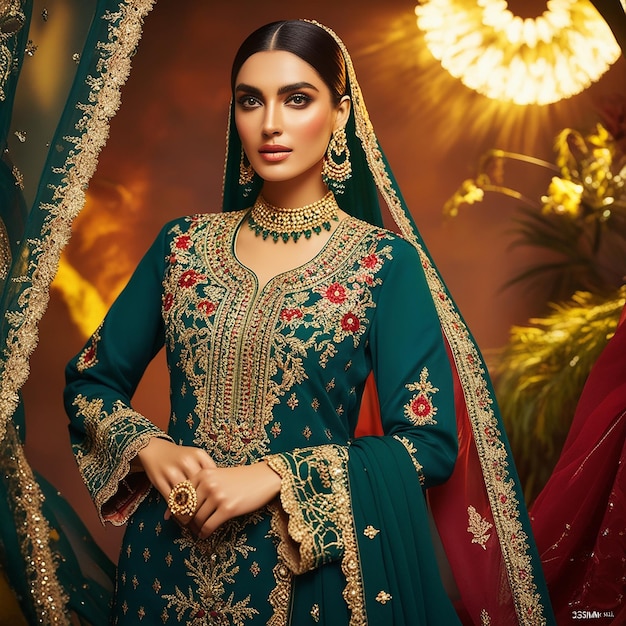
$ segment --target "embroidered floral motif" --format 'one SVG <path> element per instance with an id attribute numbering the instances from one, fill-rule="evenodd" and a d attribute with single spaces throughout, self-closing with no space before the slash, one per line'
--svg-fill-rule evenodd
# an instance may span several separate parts
<path id="1" fill-rule="evenodd" d="M 363 533 L 366 537 L 370 539 L 374 539 L 378 534 L 380 530 L 373 527 L 372 525 L 369 525 L 364 529 Z"/>
<path id="2" fill-rule="evenodd" d="M 428 379 L 428 372 L 427 368 L 423 368 L 420 375 L 420 381 L 416 383 L 410 383 L 405 386 L 409 391 L 418 392 L 405 407 L 405 415 L 415 426 L 420 426 L 437 423 L 434 419 L 438 409 L 432 404 L 431 395 L 440 390 L 433 386 Z"/>
<path id="3" fill-rule="evenodd" d="M 225 584 L 234 582 L 234 576 L 240 568 L 235 564 L 239 555 L 245 559 L 256 549 L 247 544 L 247 536 L 242 530 L 248 523 L 258 523 L 262 516 L 257 513 L 242 519 L 232 520 L 223 526 L 206 540 L 200 541 L 193 538 L 190 533 L 184 532 L 181 538 L 175 541 L 180 550 L 187 553 L 186 562 L 188 575 L 195 581 L 194 587 L 189 586 L 186 592 L 175 586 L 175 593 L 161 596 L 168 601 L 167 608 L 175 608 L 179 623 L 186 619 L 188 624 L 194 624 L 196 619 L 202 619 L 204 623 L 225 623 L 236 623 L 241 625 L 258 614 L 257 610 L 249 606 L 250 595 L 235 601 L 235 593 L 226 594 Z"/>
<path id="4" fill-rule="evenodd" d="M 180 287 L 186 288 L 190 288 L 195 286 L 199 282 L 206 278 L 201 274 L 192 269 L 191 269 L 184 272 L 180 277 L 178 283 Z"/>
<path id="5" fill-rule="evenodd" d="M 486 551 L 486 544 L 491 535 L 488 531 L 494 526 L 483 518 L 473 506 L 468 506 L 468 512 L 469 524 L 467 529 L 473 536 L 472 543 L 477 543 Z"/>
<path id="6" fill-rule="evenodd" d="M 332 303 L 335 304 L 341 304 L 345 302 L 347 297 L 347 293 L 345 288 L 340 283 L 335 282 L 330 285 L 324 290 L 324 297 Z"/>
<path id="7" fill-rule="evenodd" d="M 174 238 L 174 248 L 184 250 L 189 250 L 192 245 L 192 241 L 191 237 L 187 234 L 183 234 Z"/>
<path id="8" fill-rule="evenodd" d="M 203 300 L 198 302 L 197 306 L 198 310 L 205 314 L 207 316 L 211 316 L 216 310 L 217 306 L 212 302 L 208 300 Z"/>
<path id="9" fill-rule="evenodd" d="M 303 314 L 301 310 L 296 308 L 292 308 L 288 309 L 282 309 L 280 315 L 280 319 L 284 322 L 288 323 L 293 320 L 297 320 L 303 318 Z"/>
<path id="10" fill-rule="evenodd" d="M 314 604 L 311 609 L 310 613 L 314 621 L 314 622 L 318 623 L 320 618 L 320 609 L 318 604 Z"/>
<path id="11" fill-rule="evenodd" d="M 98 345 L 101 339 L 100 332 L 102 327 L 102 323 L 93 334 L 88 344 L 81 353 L 78 358 L 76 366 L 78 371 L 82 373 L 89 368 L 97 364 L 98 361 L 97 356 L 97 351 Z"/>
<path id="12" fill-rule="evenodd" d="M 384 605 L 388 602 L 391 601 L 392 597 L 390 593 L 381 590 L 376 596 L 376 600 L 380 603 Z"/>
<path id="13" fill-rule="evenodd" d="M 342 317 L 341 322 L 341 327 L 345 332 L 350 333 L 357 333 L 360 327 L 360 322 L 357 316 L 353 312 L 348 312 Z"/>

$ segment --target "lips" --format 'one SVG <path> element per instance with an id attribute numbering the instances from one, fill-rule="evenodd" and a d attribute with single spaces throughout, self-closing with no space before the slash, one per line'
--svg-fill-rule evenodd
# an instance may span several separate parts
<path id="1" fill-rule="evenodd" d="M 287 158 L 291 154 L 291 149 L 281 145 L 273 144 L 268 144 L 263 146 L 259 149 L 259 153 L 264 160 L 271 162 L 281 161 Z"/>

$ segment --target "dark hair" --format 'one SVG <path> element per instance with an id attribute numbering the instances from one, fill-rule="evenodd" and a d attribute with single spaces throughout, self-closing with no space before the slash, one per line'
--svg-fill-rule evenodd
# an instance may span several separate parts
<path id="1" fill-rule="evenodd" d="M 231 74 L 231 89 L 234 93 L 236 78 L 242 66 L 249 57 L 258 52 L 276 50 L 286 51 L 295 54 L 315 69 L 330 90 L 333 100 L 337 105 L 346 92 L 346 72 L 345 61 L 339 45 L 327 31 L 313 23 L 300 20 L 290 20 L 273 22 L 259 28 L 249 35 L 241 45 L 234 59 Z"/>

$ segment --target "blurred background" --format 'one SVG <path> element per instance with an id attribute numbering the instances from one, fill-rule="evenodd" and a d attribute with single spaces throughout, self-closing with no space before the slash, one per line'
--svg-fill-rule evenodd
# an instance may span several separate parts
<path id="1" fill-rule="evenodd" d="M 563 157 L 580 132 L 580 151 L 589 133 L 599 133 L 588 144 L 601 151 L 609 141 L 596 127 L 601 122 L 620 141 L 626 131 L 626 61 L 609 32 L 589 21 L 593 5 L 584 1 L 579 23 L 567 27 L 579 37 L 563 37 L 544 54 L 544 65 L 533 65 L 537 83 L 567 85 L 582 69 L 564 61 L 570 45 L 587 59 L 599 59 L 603 42 L 608 44 L 606 67 L 576 94 L 552 101 L 540 88 L 536 95 L 541 103 L 511 101 L 514 96 L 533 98 L 524 81 L 513 85 L 513 95 L 500 91 L 511 72 L 496 70 L 508 61 L 531 64 L 534 60 L 515 51 L 515 27 L 510 27 L 511 41 L 494 41 L 504 54 L 473 72 L 494 77 L 492 97 L 484 95 L 447 71 L 435 56 L 440 48 L 457 49 L 459 58 L 486 60 L 490 50 L 473 50 L 472 24 L 485 24 L 477 2 L 439 2 L 441 10 L 458 11 L 439 23 L 423 11 L 418 28 L 415 0 L 286 1 L 190 2 L 159 0 L 147 18 L 141 43 L 132 59 L 133 70 L 122 92 L 122 106 L 111 122 L 109 137 L 51 290 L 51 301 L 40 325 L 40 342 L 31 359 L 31 374 L 23 390 L 27 424 L 26 452 L 30 464 L 56 486 L 80 514 L 97 541 L 115 561 L 121 536 L 119 529 L 101 526 L 81 480 L 70 450 L 62 398 L 65 364 L 83 345 L 165 221 L 187 213 L 220 211 L 231 58 L 245 36 L 263 23 L 284 18 L 313 18 L 335 29 L 350 50 L 375 130 L 427 244 L 495 376 L 502 371 L 502 355 L 511 338 L 511 329 L 550 312 L 549 303 L 587 285 L 584 281 L 570 288 L 551 280 L 523 280 L 504 286 L 536 263 L 550 263 L 555 252 L 548 246 L 520 245 L 520 220 L 548 205 L 564 214 L 578 183 L 563 173 L 563 158 L 571 175 L 584 173 L 580 162 Z M 9 138 L 10 155 L 21 173 L 27 204 L 31 203 L 54 130 L 82 50 L 94 3 L 87 0 L 36 1 Z M 169 408 L 164 360 L 157 356 L 137 394 L 135 407 L 158 424 L 165 424 Z M 508 2 L 509 11 L 522 19 L 534 20 L 560 3 L 520 0 Z M 602 293 L 619 288 L 624 275 L 614 268 L 603 275 Z M 603 265 L 624 267 L 623 248 L 616 247 Z M 550 444 L 546 472 L 557 453 L 561 434 Z M 564 128 L 575 132 L 556 143 Z M 469 62 L 464 74 L 471 85 L 472 71 Z M 611 142 L 613 166 L 620 157 Z M 570 182 L 559 188 L 553 177 Z"/>

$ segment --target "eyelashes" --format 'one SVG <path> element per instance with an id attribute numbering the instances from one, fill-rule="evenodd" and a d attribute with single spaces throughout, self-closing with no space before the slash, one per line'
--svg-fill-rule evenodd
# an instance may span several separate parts
<path id="1" fill-rule="evenodd" d="M 312 97 L 304 93 L 298 92 L 289 95 L 284 101 L 284 104 L 293 108 L 301 109 L 306 107 L 313 101 Z M 236 101 L 239 107 L 245 110 L 252 110 L 264 105 L 262 99 L 257 96 L 248 94 L 242 94 Z"/>

